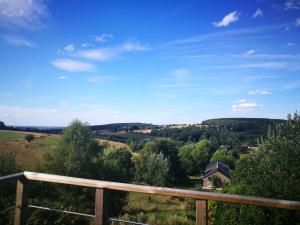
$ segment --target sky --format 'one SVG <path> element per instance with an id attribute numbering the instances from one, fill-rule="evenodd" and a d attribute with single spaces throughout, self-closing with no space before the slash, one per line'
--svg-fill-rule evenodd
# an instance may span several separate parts
<path id="1" fill-rule="evenodd" d="M 287 114 L 300 109 L 300 0 L 243 0 L 153 1 L 138 0 L 126 1 L 104 0 L 0 0 L 0 120 L 9 125 L 46 126 L 65 126 L 76 118 L 94 125 L 121 122 L 143 122 L 157 124 L 190 123 L 199 123 L 206 119 L 225 117 L 247 117 L 286 118 Z"/>

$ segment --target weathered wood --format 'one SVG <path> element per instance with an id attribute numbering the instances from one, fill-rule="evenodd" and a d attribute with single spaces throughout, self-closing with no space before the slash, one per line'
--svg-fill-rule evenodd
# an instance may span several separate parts
<path id="1" fill-rule="evenodd" d="M 197 200 L 196 203 L 196 225 L 207 225 L 208 215 L 208 204 L 207 200 Z"/>
<path id="2" fill-rule="evenodd" d="M 95 194 L 95 212 L 94 225 L 104 225 L 106 218 L 105 198 L 105 191 L 106 190 L 97 188 Z"/>
<path id="3" fill-rule="evenodd" d="M 191 191 L 179 189 L 148 186 L 122 183 L 102 181 L 70 177 L 55 175 L 38 173 L 28 172 L 24 172 L 25 177 L 30 180 L 33 180 L 49 182 L 67 184 L 88 187 L 99 188 L 103 188 L 115 190 L 134 192 L 153 194 L 164 195 L 179 197 L 191 198 L 201 200 L 210 200 L 244 204 L 254 205 L 277 208 L 283 208 L 287 209 L 300 210 L 300 202 L 296 201 L 265 198 L 239 195 L 208 192 L 198 191 Z"/>
<path id="4" fill-rule="evenodd" d="M 26 225 L 28 213 L 28 182 L 26 178 L 22 178 L 17 181 L 16 198 L 16 205 L 14 221 L 14 225 Z"/>

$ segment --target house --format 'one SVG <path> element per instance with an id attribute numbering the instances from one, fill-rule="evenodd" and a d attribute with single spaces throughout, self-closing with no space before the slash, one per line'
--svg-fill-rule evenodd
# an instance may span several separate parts
<path id="1" fill-rule="evenodd" d="M 203 188 L 206 189 L 211 189 L 214 187 L 213 183 L 213 179 L 216 179 L 219 183 L 218 187 L 222 187 L 225 184 L 230 182 L 230 169 L 228 165 L 219 161 L 218 161 L 210 163 L 206 166 L 205 171 L 203 177 Z"/>

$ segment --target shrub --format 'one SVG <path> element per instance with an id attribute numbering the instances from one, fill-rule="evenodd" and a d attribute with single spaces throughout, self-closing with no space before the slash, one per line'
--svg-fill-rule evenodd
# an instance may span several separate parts
<path id="1" fill-rule="evenodd" d="M 32 142 L 30 141 L 34 140 L 34 135 L 32 134 L 28 134 L 24 136 L 26 137 L 24 139 L 28 142 Z"/>

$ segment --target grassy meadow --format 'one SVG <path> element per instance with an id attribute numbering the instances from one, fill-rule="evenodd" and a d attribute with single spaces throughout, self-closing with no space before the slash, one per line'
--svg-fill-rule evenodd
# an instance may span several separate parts
<path id="1" fill-rule="evenodd" d="M 159 225 L 166 224 L 180 224 L 187 225 L 194 224 L 195 218 L 195 205 L 193 200 L 189 199 L 169 197 L 170 196 L 160 196 L 148 194 L 134 193 L 129 193 L 127 199 L 127 204 L 123 207 L 122 214 L 119 218 L 126 220 L 135 221 L 151 224 Z M 29 132 L 27 132 L 0 130 L 0 152 L 6 152 L 13 153 L 16 157 L 17 164 L 24 170 L 34 170 L 38 164 L 43 164 L 44 161 L 43 156 L 45 153 L 49 152 L 55 148 L 60 136 L 58 135 Z M 98 139 L 98 143 L 105 146 L 115 148 L 124 148 L 129 146 L 123 143 Z M 28 143 L 25 139 L 25 136 L 30 133 L 34 135 L 34 140 Z M 190 179 L 191 182 L 187 185 L 192 189 L 198 180 L 199 179 Z"/>

